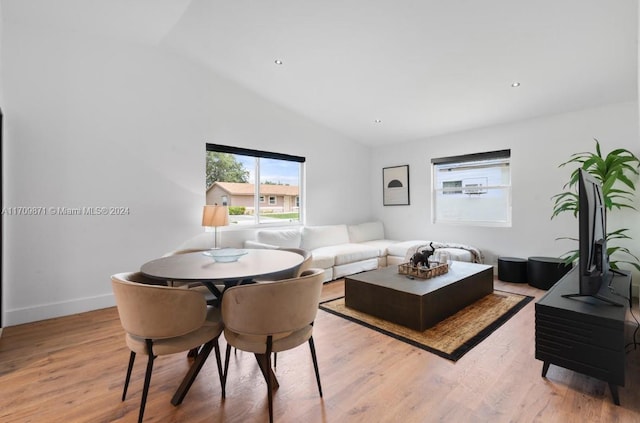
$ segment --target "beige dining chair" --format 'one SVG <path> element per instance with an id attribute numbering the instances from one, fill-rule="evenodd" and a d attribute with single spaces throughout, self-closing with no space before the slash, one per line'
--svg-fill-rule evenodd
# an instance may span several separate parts
<path id="1" fill-rule="evenodd" d="M 294 268 L 284 272 L 279 272 L 275 277 L 271 276 L 263 281 L 267 282 L 272 281 L 286 279 L 295 277 L 299 277 L 307 270 L 311 267 L 312 261 L 312 255 L 310 251 L 304 249 L 298 248 L 280 248 L 281 250 L 286 251 L 292 252 L 301 255 L 303 258 L 303 262 L 298 266 Z M 274 353 L 273 358 L 273 364 L 275 368 L 277 364 L 277 353 Z M 258 282 L 262 282 L 263 280 L 258 280 Z"/>
<path id="2" fill-rule="evenodd" d="M 214 348 L 222 391 L 223 399 L 225 395 L 220 351 L 218 339 L 223 330 L 219 309 L 207 306 L 203 295 L 193 290 L 139 283 L 143 276 L 139 273 L 121 273 L 112 276 L 112 286 L 121 323 L 126 333 L 125 340 L 131 352 L 121 401 L 125 400 L 136 355 L 145 353 L 148 357 L 138 421 L 142 421 L 155 358 L 160 355 L 166 355 L 200 348 L 192 365 L 172 399 L 174 406 L 181 403 L 210 353 Z"/>
<path id="3" fill-rule="evenodd" d="M 312 255 L 310 251 L 304 249 L 298 248 L 284 248 L 281 250 L 297 253 L 303 257 L 303 261 L 297 269 L 296 273 L 293 277 L 301 277 L 302 273 L 309 269 L 311 266 L 312 259 Z"/>
<path id="4" fill-rule="evenodd" d="M 146 276 L 140 272 L 132 272 L 127 274 L 128 276 L 128 280 L 132 282 L 149 285 L 169 286 L 168 282 L 164 280 L 153 279 Z"/>
<path id="5" fill-rule="evenodd" d="M 255 279 L 256 282 L 263 282 L 274 281 L 299 277 L 305 270 L 309 269 L 311 265 L 312 255 L 310 251 L 299 248 L 278 248 L 278 250 L 295 253 L 303 257 L 303 260 L 301 264 L 290 269 L 260 276 Z"/>
<path id="6" fill-rule="evenodd" d="M 267 383 L 268 402 L 270 423 L 273 421 L 273 383 L 271 379 L 271 353 L 292 349 L 308 341 L 311 352 L 320 397 L 323 397 L 313 337 L 313 325 L 318 309 L 324 274 L 323 269 L 307 269 L 300 277 L 266 283 L 261 283 L 231 287 L 226 290 L 222 302 L 222 318 L 225 326 L 224 333 L 227 344 L 223 380 L 226 384 L 231 346 L 241 350 L 254 353 L 261 364 Z"/>

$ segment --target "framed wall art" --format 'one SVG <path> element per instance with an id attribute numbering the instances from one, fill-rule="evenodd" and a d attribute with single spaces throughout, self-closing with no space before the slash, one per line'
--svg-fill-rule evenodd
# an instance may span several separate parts
<path id="1" fill-rule="evenodd" d="M 403 166 L 387 167 L 383 168 L 383 206 L 404 205 L 410 205 L 409 188 L 409 165 L 401 165 Z"/>

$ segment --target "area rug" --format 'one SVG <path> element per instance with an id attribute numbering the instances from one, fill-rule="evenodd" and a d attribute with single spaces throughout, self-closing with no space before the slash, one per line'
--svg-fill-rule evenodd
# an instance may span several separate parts
<path id="1" fill-rule="evenodd" d="M 320 303 L 320 309 L 375 330 L 452 361 L 456 361 L 507 321 L 533 299 L 534 297 L 494 290 L 492 294 L 486 296 L 432 327 L 422 332 L 411 329 L 358 311 L 345 306 L 344 296 Z"/>

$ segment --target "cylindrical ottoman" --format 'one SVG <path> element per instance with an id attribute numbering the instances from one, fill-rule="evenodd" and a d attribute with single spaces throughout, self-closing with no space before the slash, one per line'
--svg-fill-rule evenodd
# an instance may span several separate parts
<path id="1" fill-rule="evenodd" d="M 503 281 L 521 283 L 527 283 L 527 259 L 512 257 L 498 257 L 498 279 Z"/>
<path id="2" fill-rule="evenodd" d="M 572 268 L 572 264 L 566 264 L 563 259 L 554 257 L 528 257 L 528 284 L 541 289 L 548 290 Z"/>

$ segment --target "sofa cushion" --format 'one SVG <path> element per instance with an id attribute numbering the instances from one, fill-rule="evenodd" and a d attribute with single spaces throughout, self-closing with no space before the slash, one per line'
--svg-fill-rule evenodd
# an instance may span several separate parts
<path id="1" fill-rule="evenodd" d="M 367 222 L 359 224 L 353 225 L 349 225 L 348 228 L 350 242 L 355 243 L 359 243 L 363 242 L 376 240 L 380 240 L 384 239 L 384 227 L 382 222 L 376 221 L 374 222 Z"/>
<path id="2" fill-rule="evenodd" d="M 296 228 L 296 229 L 265 230 L 259 230 L 256 234 L 256 239 L 259 243 L 277 246 L 281 248 L 299 248 L 301 241 L 301 234 L 300 230 Z"/>
<path id="3" fill-rule="evenodd" d="M 319 253 L 313 252 L 312 255 L 311 268 L 320 268 L 325 269 L 333 267 L 335 263 L 335 255 L 326 255 Z"/>
<path id="4" fill-rule="evenodd" d="M 377 258 L 379 249 L 360 244 L 347 243 L 347 244 L 334 245 L 330 246 L 317 248 L 313 251 L 313 255 L 326 256 L 335 256 L 334 266 L 356 262 L 373 258 Z"/>
<path id="5" fill-rule="evenodd" d="M 302 243 L 300 247 L 307 250 L 314 250 L 321 247 L 330 246 L 349 243 L 349 238 L 347 226 L 343 224 L 341 225 L 311 226 L 305 226 L 302 231 Z"/>
<path id="6" fill-rule="evenodd" d="M 367 246 L 379 249 L 378 250 L 378 257 L 385 257 L 388 253 L 388 248 L 392 245 L 397 243 L 399 241 L 380 239 L 375 240 L 362 242 L 360 244 Z"/>
<path id="7" fill-rule="evenodd" d="M 387 248 L 388 255 L 393 256 L 398 256 L 404 258 L 407 252 L 410 248 L 414 248 L 420 245 L 428 244 L 428 241 L 420 240 L 411 240 L 409 241 L 404 241 L 389 245 Z"/>

